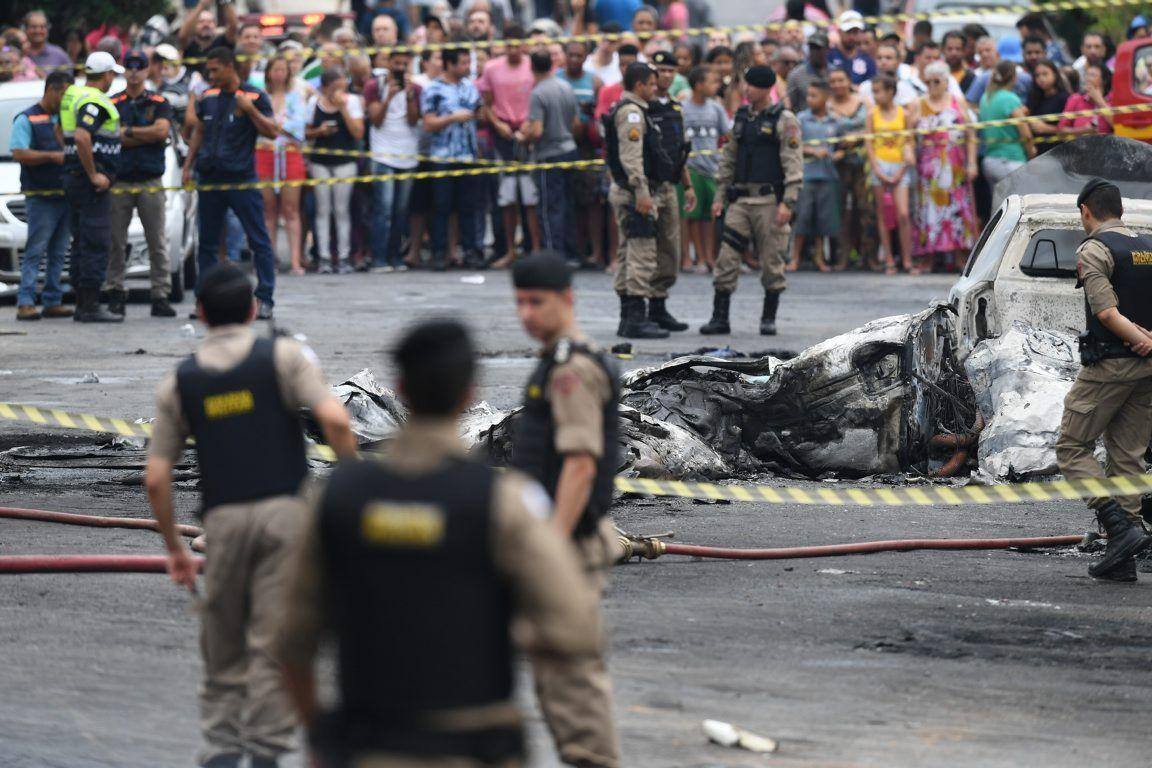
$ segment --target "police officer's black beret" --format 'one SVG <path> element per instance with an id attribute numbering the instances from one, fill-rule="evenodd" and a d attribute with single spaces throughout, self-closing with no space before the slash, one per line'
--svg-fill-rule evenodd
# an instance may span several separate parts
<path id="1" fill-rule="evenodd" d="M 656 66 L 676 66 L 677 63 L 674 55 L 669 52 L 661 50 L 656 52 L 652 57 L 651 62 Z"/>
<path id="2" fill-rule="evenodd" d="M 777 78 L 774 71 L 768 66 L 753 66 L 746 71 L 744 79 L 747 84 L 755 87 L 764 88 L 770 88 L 774 86 Z"/>
<path id="3" fill-rule="evenodd" d="M 1118 187 L 1113 183 L 1097 177 L 1088 181 L 1081 190 L 1077 199 L 1077 208 L 1085 203 L 1085 202 L 1092 193 L 1100 189 L 1105 189 L 1109 188 L 1114 189 L 1119 192 Z"/>
<path id="4" fill-rule="evenodd" d="M 543 289 L 560 291 L 571 287 L 571 273 L 565 259 L 555 252 L 546 251 L 533 254 L 516 262 L 513 268 L 513 286 L 518 289 Z"/>

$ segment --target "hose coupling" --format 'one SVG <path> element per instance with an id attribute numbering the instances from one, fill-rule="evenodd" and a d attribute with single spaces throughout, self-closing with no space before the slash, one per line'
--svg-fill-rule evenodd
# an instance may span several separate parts
<path id="1" fill-rule="evenodd" d="M 619 535 L 619 542 L 624 552 L 620 562 L 626 562 L 633 558 L 655 560 L 666 552 L 666 545 L 658 537 L 643 537 L 624 535 Z"/>

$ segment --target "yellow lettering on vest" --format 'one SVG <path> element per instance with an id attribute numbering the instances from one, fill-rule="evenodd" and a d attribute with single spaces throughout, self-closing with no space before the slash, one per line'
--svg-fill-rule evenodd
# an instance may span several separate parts
<path id="1" fill-rule="evenodd" d="M 445 515 L 442 508 L 429 504 L 410 504 L 378 501 L 367 504 L 362 513 L 361 533 L 364 540 L 371 544 L 388 547 L 432 548 L 442 543 L 445 527 Z"/>
<path id="2" fill-rule="evenodd" d="M 204 398 L 204 409 L 206 417 L 213 420 L 232 417 L 249 413 L 254 410 L 254 396 L 250 390 L 241 390 L 208 396 Z"/>
<path id="3" fill-rule="evenodd" d="M 1132 251 L 1132 263 L 1137 266 L 1152 266 L 1152 251 Z"/>

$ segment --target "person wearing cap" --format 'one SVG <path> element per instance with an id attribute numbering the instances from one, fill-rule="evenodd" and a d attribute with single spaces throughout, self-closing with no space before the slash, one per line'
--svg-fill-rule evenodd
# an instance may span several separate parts
<path id="1" fill-rule="evenodd" d="M 790 106 L 792 110 L 797 112 L 806 105 L 807 91 L 809 83 L 813 80 L 827 80 L 829 61 L 829 37 L 824 31 L 816 31 L 808 39 L 808 55 L 805 63 L 794 68 L 789 74 L 787 80 L 787 92 Z"/>
<path id="2" fill-rule="evenodd" d="M 672 97 L 671 88 L 677 75 L 676 60 L 671 52 L 660 50 L 653 55 L 652 62 L 657 71 L 655 97 L 649 103 L 648 117 L 657 128 L 663 155 L 673 159 L 677 162 L 670 170 L 671 178 L 661 177 L 656 185 L 654 196 L 658 210 L 657 221 L 657 260 L 648 303 L 648 319 L 663 329 L 673 332 L 685 331 L 689 326 L 672 316 L 666 306 L 668 295 L 677 278 L 682 254 L 682 233 L 680 211 L 682 204 L 686 212 L 694 211 L 697 203 L 696 193 L 688 174 L 687 163 L 691 144 L 686 135 L 684 115 L 680 103 Z"/>
<path id="3" fill-rule="evenodd" d="M 51 71 L 46 78 L 42 99 L 15 116 L 11 130 L 9 146 L 13 159 L 20 164 L 20 187 L 25 196 L 28 230 L 24 253 L 20 261 L 21 276 L 17 299 L 17 320 L 32 321 L 42 318 L 64 318 L 73 316 L 73 310 L 62 306 L 61 276 L 66 261 L 71 234 L 68 204 L 61 196 L 45 192 L 59 190 L 62 185 L 63 148 L 56 133 L 62 96 L 74 80 L 71 71 L 64 69 Z M 38 274 L 43 263 L 45 270 L 45 284 L 40 296 L 44 311 L 38 311 L 35 306 Z"/>
<path id="4" fill-rule="evenodd" d="M 148 58 L 141 50 L 131 50 L 125 55 L 126 88 L 111 99 L 120 114 L 122 150 L 119 161 L 118 181 L 126 187 L 139 189 L 113 195 L 110 209 L 111 225 L 111 248 L 104 288 L 109 297 L 108 311 L 124 316 L 127 297 L 124 284 L 127 234 L 133 211 L 137 212 L 145 234 L 150 265 L 152 317 L 175 317 L 176 313 L 169 303 L 171 281 L 165 215 L 166 193 L 162 188 L 162 178 L 165 168 L 165 151 L 171 131 L 172 107 L 165 98 L 145 87 Z"/>
<path id="5" fill-rule="evenodd" d="M 1119 187 L 1098 177 L 1086 183 L 1076 201 L 1087 237 L 1077 250 L 1078 287 L 1084 288 L 1087 332 L 1080 337 L 1082 367 L 1066 397 L 1056 452 L 1059 469 L 1068 480 L 1097 480 L 1107 476 L 1128 477 L 1145 474 L 1144 458 L 1152 432 L 1152 320 L 1152 237 L 1137 234 L 1122 223 L 1123 205 Z M 1137 578 L 1134 556 L 1152 544 L 1141 516 L 1141 495 L 1091 498 L 1088 503 L 1108 537 L 1104 556 L 1088 569 L 1091 576 L 1101 581 L 1134 582 Z M 1101 436 L 1107 453 L 1107 467 L 1102 467 L 1093 453 Z"/>
<path id="6" fill-rule="evenodd" d="M 282 619 L 287 590 L 287 564 L 304 522 L 304 505 L 298 494 L 308 472 L 300 410 L 308 409 L 336 456 L 343 459 L 355 455 L 356 445 L 343 404 L 330 393 L 314 352 L 289 337 L 257 337 L 251 327 L 257 308 L 249 278 L 235 265 L 220 263 L 201 275 L 196 308 L 209 333 L 199 348 L 159 384 L 145 476 L 147 494 L 167 550 L 167 570 L 173 581 L 195 593 L 198 564 L 181 539 L 175 524 L 172 473 L 193 436 L 200 477 L 200 509 L 208 550 L 200 615 L 204 677 L 200 692 L 201 731 L 205 742 L 198 764 L 212 768 L 236 768 L 247 753 L 253 767 L 272 768 L 281 754 L 291 750 L 296 723 L 273 654 L 273 639 Z"/>
<path id="7" fill-rule="evenodd" d="M 860 44 L 865 28 L 862 15 L 856 10 L 846 10 L 839 16 L 837 23 L 839 34 L 839 46 L 829 49 L 827 58 L 829 67 L 842 69 L 847 72 L 853 84 L 858 85 L 873 78 L 877 71 L 875 62 L 867 53 L 862 50 Z"/>
<path id="8" fill-rule="evenodd" d="M 611 360 L 584 335 L 577 323 L 570 271 L 561 255 L 546 252 L 530 255 L 512 268 L 517 313 L 525 331 L 542 345 L 538 363 L 525 388 L 524 405 L 514 424 L 511 464 L 540 483 L 552 499 L 552 526 L 557 533 L 570 540 L 583 566 L 587 590 L 598 599 L 606 588 L 608 569 L 625 555 L 608 515 L 619 457 L 619 388 L 617 371 Z M 576 766 L 619 766 L 619 743 L 613 718 L 611 681 L 601 651 L 577 663 L 557 664 L 544 656 L 532 659 L 538 699 L 563 761 Z"/>
<path id="9" fill-rule="evenodd" d="M 257 181 L 255 166 L 255 143 L 258 135 L 273 140 L 280 134 L 269 98 L 262 90 L 241 84 L 232 49 L 221 47 L 208 52 L 206 66 L 212 86 L 196 101 L 196 117 L 183 170 L 183 182 L 189 186 L 195 172 L 201 185 L 224 185 L 224 189 L 199 189 L 198 194 L 199 235 L 198 266 L 201 273 L 217 262 L 217 251 L 229 209 L 238 217 L 253 254 L 253 262 L 258 279 L 255 295 L 259 302 L 258 319 L 272 320 L 276 274 L 276 258 L 264 218 L 264 206 L 260 189 L 248 185 Z"/>
<path id="10" fill-rule="evenodd" d="M 199 74 L 183 65 L 179 51 L 172 44 L 162 43 L 153 50 L 151 57 L 152 70 L 148 78 L 156 84 L 157 92 L 167 100 L 172 109 L 171 119 L 178 132 L 182 130 L 191 92 L 196 90 L 196 81 L 200 78 Z"/>
<path id="11" fill-rule="evenodd" d="M 562 668 L 598 654 L 601 643 L 596 605 L 574 552 L 549 524 L 551 504 L 539 484 L 518 472 L 500 472 L 469 457 L 460 437 L 460 415 L 473 401 L 477 360 L 469 332 L 457 321 L 433 320 L 407 330 L 392 354 L 408 418 L 383 453 L 337 467 L 313 498 L 301 546 L 295 555 L 286 616 L 277 647 L 288 687 L 310 737 L 317 765 L 444 768 L 518 767 L 525 763 L 523 715 L 515 699 L 515 635 L 525 650 Z M 316 694 L 316 661 L 320 644 L 330 637 L 336 648 L 337 703 L 322 710 Z"/>
<path id="12" fill-rule="evenodd" d="M 679 158 L 669 157 L 663 150 L 658 129 L 648 113 L 656 88 L 656 70 L 648 64 L 636 62 L 629 65 L 624 75 L 622 98 L 603 119 L 606 163 L 612 182 L 608 196 L 614 212 L 620 242 L 614 287 L 620 299 L 620 321 L 616 335 L 628 338 L 666 339 L 670 332 L 648 318 L 646 299 L 653 297 L 653 282 L 657 271 L 658 251 L 657 238 L 668 236 L 668 229 L 659 226 L 659 216 L 669 213 L 659 205 L 656 193 L 662 181 L 677 179 Z M 677 204 L 673 195 L 671 205 Z"/>
<path id="13" fill-rule="evenodd" d="M 79 322 L 121 322 L 124 316 L 112 313 L 101 307 L 99 301 L 109 261 L 111 188 L 116 179 L 118 158 L 121 149 L 119 112 L 106 94 L 116 76 L 125 72 L 110 54 L 98 51 L 89 55 L 85 62 L 85 85 L 74 84 L 65 91 L 60 108 L 60 129 L 64 146 L 64 190 L 71 212 L 72 242 L 71 281 L 77 296 L 77 307 L 73 319 Z"/>
<path id="14" fill-rule="evenodd" d="M 715 218 L 723 215 L 720 251 L 716 260 L 712 319 L 699 329 L 705 335 L 730 333 L 729 313 L 731 295 L 736 290 L 742 255 L 752 246 L 759 253 L 761 282 L 765 292 L 760 325 L 762 335 L 775 335 L 777 311 L 781 293 L 786 289 L 785 254 L 789 237 L 789 228 L 800 193 L 804 172 L 800 123 L 794 114 L 779 103 L 771 104 L 771 89 L 776 81 L 774 71 L 765 65 L 749 68 L 744 78 L 749 102 L 737 111 L 730 136 L 722 151 L 712 212 Z"/>

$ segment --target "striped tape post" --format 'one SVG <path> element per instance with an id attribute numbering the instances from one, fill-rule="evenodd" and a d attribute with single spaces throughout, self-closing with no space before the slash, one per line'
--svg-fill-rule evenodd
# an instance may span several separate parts
<path id="1" fill-rule="evenodd" d="M 867 506 L 944 506 L 1030 503 L 1152 493 L 1152 473 L 1129 477 L 990 485 L 950 486 L 946 485 L 913 485 L 882 487 L 807 487 L 759 485 L 732 485 L 704 482 L 617 477 L 614 486 L 622 493 L 721 501 L 844 507 Z M 17 403 L 0 402 L 0 420 L 29 423 L 38 427 L 80 430 L 130 437 L 150 438 L 151 424 L 143 420 L 132 420 L 72 412 Z M 330 462 L 337 458 L 327 445 L 311 444 L 308 448 L 309 458 Z"/>

